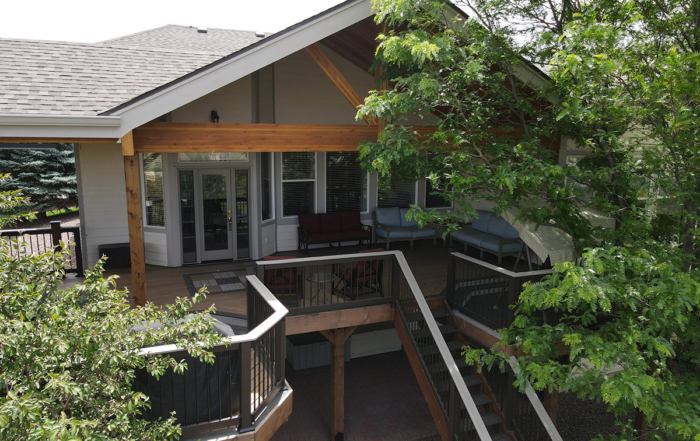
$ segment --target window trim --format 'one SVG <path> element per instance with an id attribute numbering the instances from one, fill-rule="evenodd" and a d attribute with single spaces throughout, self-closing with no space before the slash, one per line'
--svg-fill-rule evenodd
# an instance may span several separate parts
<path id="1" fill-rule="evenodd" d="M 266 224 L 272 222 L 276 220 L 276 210 L 275 195 L 276 191 L 275 185 L 276 181 L 275 168 L 275 156 L 276 156 L 274 152 L 266 152 L 270 154 L 270 190 L 271 188 L 270 201 L 271 208 L 270 210 L 271 216 L 269 219 L 263 220 L 262 209 L 263 211 L 262 202 L 262 197 L 260 203 L 260 214 L 261 224 Z M 263 178 L 262 173 L 262 152 L 260 158 L 260 181 L 261 193 L 264 187 L 263 188 L 262 182 Z"/>
<path id="2" fill-rule="evenodd" d="M 166 162 L 164 153 L 157 153 L 161 155 L 163 179 L 163 226 L 148 224 L 148 221 L 146 205 L 146 191 L 144 167 L 143 163 L 144 161 L 144 154 L 139 152 L 139 169 L 140 191 L 142 210 L 142 227 L 144 228 L 160 230 L 165 230 L 167 225 L 166 218 L 166 208 L 165 210 L 166 196 L 165 192 L 166 184 Z"/>
<path id="3" fill-rule="evenodd" d="M 314 214 L 316 214 L 318 210 L 318 156 L 317 152 L 303 152 L 306 153 L 312 153 L 314 156 L 314 179 L 304 179 L 284 180 L 284 175 L 283 155 L 288 152 L 282 152 L 280 168 L 281 178 L 281 203 L 282 218 L 287 218 L 289 219 L 298 218 L 298 215 L 285 215 L 284 210 L 284 184 L 287 182 L 314 182 Z"/>
<path id="4" fill-rule="evenodd" d="M 366 214 L 370 213 L 370 184 L 371 184 L 369 171 L 363 170 L 365 174 L 366 182 L 366 190 L 365 194 L 366 200 L 366 210 L 359 210 L 361 214 Z M 341 152 L 325 152 L 324 159 L 325 162 L 324 167 L 324 176 L 325 184 L 324 199 L 326 203 L 326 213 L 327 211 L 327 202 L 328 180 L 328 167 L 327 158 L 329 153 L 343 153 Z"/>

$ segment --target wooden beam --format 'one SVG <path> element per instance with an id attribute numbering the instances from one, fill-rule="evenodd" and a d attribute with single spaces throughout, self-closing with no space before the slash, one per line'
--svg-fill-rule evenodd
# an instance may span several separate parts
<path id="1" fill-rule="evenodd" d="M 411 338 L 400 317 L 396 316 L 394 320 L 394 324 L 408 359 L 419 385 L 440 435 L 443 441 L 448 441 L 449 437 L 449 431 L 448 424 L 441 410 L 441 406 L 433 392 L 429 379 L 423 369 L 420 356 L 415 350 L 412 343 Z"/>
<path id="2" fill-rule="evenodd" d="M 365 140 L 376 140 L 376 128 L 358 125 L 273 124 L 197 123 L 167 123 L 157 122 L 144 125 L 133 131 L 134 139 L 134 153 L 146 153 L 213 152 L 278 152 L 301 151 L 357 151 L 359 143 Z"/>
<path id="3" fill-rule="evenodd" d="M 354 333 L 357 328 L 357 326 L 353 326 L 353 327 L 346 328 L 344 331 L 344 341 L 348 341 L 346 340 Z"/>
<path id="4" fill-rule="evenodd" d="M 140 178 L 138 156 L 124 156 L 128 225 L 131 260 L 132 286 L 132 293 L 135 306 L 142 306 L 146 304 L 147 299 L 146 294 L 145 271 L 145 256 L 143 230 L 143 223 L 141 197 Z"/>
<path id="5" fill-rule="evenodd" d="M 44 138 L 38 137 L 29 138 L 7 137 L 0 137 L 0 143 L 17 143 L 15 142 L 24 143 L 117 143 L 118 139 L 114 138 L 56 138 L 48 137 Z"/>
<path id="6" fill-rule="evenodd" d="M 293 335 L 312 332 L 319 332 L 323 330 L 337 329 L 375 323 L 385 322 L 394 320 L 394 312 L 392 307 L 388 304 L 364 307 L 302 315 L 290 316 L 286 317 L 285 322 L 286 335 Z"/>
<path id="7" fill-rule="evenodd" d="M 335 335 L 333 331 L 327 330 L 322 330 L 318 332 L 330 342 L 333 343 L 335 340 Z"/>
<path id="8" fill-rule="evenodd" d="M 318 45 L 313 44 L 304 48 L 307 52 L 339 90 L 352 106 L 356 110 L 365 102 L 330 60 L 323 52 Z M 367 123 L 372 125 L 377 124 L 364 115 L 364 118 Z"/>
<path id="9" fill-rule="evenodd" d="M 334 340 L 331 344 L 331 427 L 331 440 L 336 441 L 342 441 L 344 437 L 344 378 L 345 356 L 345 330 L 337 328 L 334 332 Z"/>
<path id="10" fill-rule="evenodd" d="M 122 152 L 123 156 L 132 156 L 135 154 L 134 149 L 134 144 L 133 131 L 130 131 L 124 135 L 121 139 Z"/>

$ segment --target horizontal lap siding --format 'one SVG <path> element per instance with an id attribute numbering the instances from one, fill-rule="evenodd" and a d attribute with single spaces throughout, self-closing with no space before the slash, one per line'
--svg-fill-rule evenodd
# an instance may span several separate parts
<path id="1" fill-rule="evenodd" d="M 276 252 L 276 225 L 273 223 L 268 225 L 263 226 L 261 230 L 262 246 L 262 257 L 272 254 Z"/>
<path id="2" fill-rule="evenodd" d="M 98 250 L 99 245 L 129 242 L 123 157 L 120 144 L 82 144 L 79 149 L 79 155 L 82 191 L 80 197 L 80 207 L 84 223 L 83 227 L 86 237 L 87 264 L 93 266 L 100 256 Z M 147 264 L 167 266 L 167 247 L 165 231 L 160 232 L 144 231 L 144 238 Z"/>

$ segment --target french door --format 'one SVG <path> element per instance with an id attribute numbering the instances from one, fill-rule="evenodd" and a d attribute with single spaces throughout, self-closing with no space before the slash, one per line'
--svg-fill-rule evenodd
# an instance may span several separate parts
<path id="1" fill-rule="evenodd" d="M 217 260 L 242 259 L 250 259 L 249 173 L 248 169 L 201 169 L 196 172 L 198 176 L 198 189 L 195 201 L 199 207 L 197 211 L 196 236 L 198 244 L 197 248 L 200 262 Z"/>

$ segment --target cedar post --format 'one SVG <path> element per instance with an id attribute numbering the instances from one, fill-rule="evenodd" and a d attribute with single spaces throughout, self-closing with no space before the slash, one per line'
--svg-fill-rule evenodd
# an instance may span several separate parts
<path id="1" fill-rule="evenodd" d="M 132 284 L 132 292 L 135 306 L 143 306 L 147 302 L 145 276 L 145 255 L 143 229 L 143 221 L 141 199 L 141 190 L 138 157 L 134 155 L 133 137 L 130 132 L 122 138 L 122 148 L 124 156 L 124 163 L 127 205 L 128 225 L 131 262 Z"/>
<path id="2" fill-rule="evenodd" d="M 55 252 L 61 252 L 60 240 L 61 242 L 61 221 L 50 221 L 51 234 L 52 238 L 52 243 Z"/>
<path id="3" fill-rule="evenodd" d="M 343 441 L 344 437 L 344 375 L 345 353 L 345 342 L 351 335 L 355 331 L 356 327 L 350 327 L 332 330 L 324 330 L 319 332 L 330 341 L 331 345 L 330 351 L 331 369 L 331 441 Z"/>

